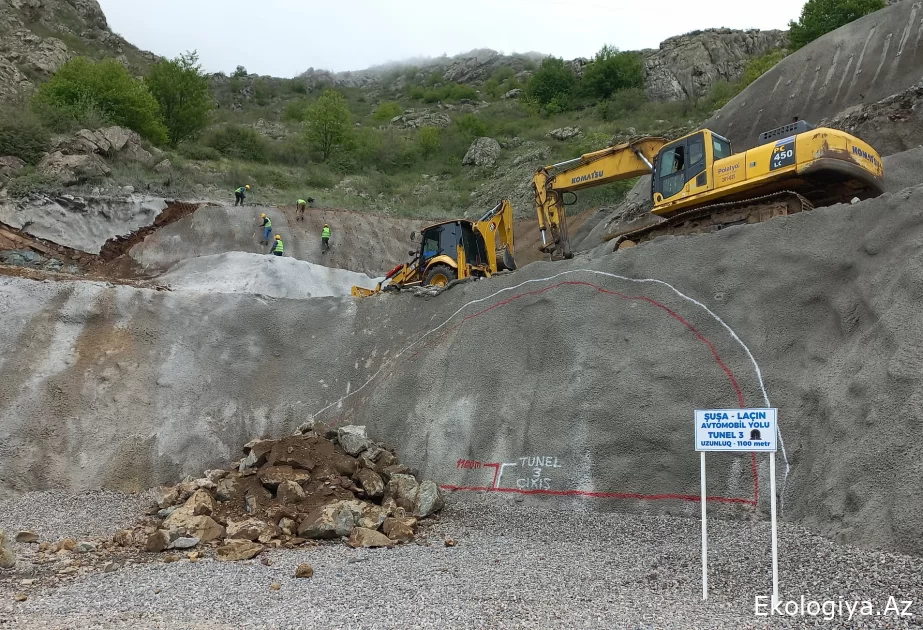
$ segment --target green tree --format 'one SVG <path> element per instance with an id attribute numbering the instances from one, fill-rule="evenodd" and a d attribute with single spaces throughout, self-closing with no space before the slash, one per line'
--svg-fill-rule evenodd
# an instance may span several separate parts
<path id="1" fill-rule="evenodd" d="M 352 130 L 351 115 L 344 97 L 341 93 L 333 90 L 325 90 L 321 97 L 306 110 L 305 117 L 305 130 L 306 138 L 311 146 L 320 154 L 323 161 L 327 162 L 335 152 L 348 144 Z"/>
<path id="2" fill-rule="evenodd" d="M 793 49 L 797 50 L 823 35 L 870 13 L 885 7 L 885 0 L 808 0 L 803 7 L 799 19 L 789 23 L 790 30 L 789 37 Z"/>
<path id="3" fill-rule="evenodd" d="M 209 113 L 214 107 L 214 99 L 207 79 L 201 71 L 196 51 L 191 51 L 172 60 L 164 60 L 154 64 L 145 82 L 149 90 L 159 104 L 171 145 L 175 146 L 181 142 L 197 138 L 208 124 Z"/>
<path id="4" fill-rule="evenodd" d="M 593 62 L 586 67 L 582 79 L 582 87 L 587 94 L 599 100 L 608 99 L 618 90 L 644 87 L 644 67 L 641 55 L 633 52 L 620 52 L 614 46 L 606 45 L 596 55 Z"/>
<path id="5" fill-rule="evenodd" d="M 238 65 L 232 75 L 233 78 L 243 78 L 248 76 L 248 72 L 244 66 Z"/>
<path id="6" fill-rule="evenodd" d="M 114 59 L 95 62 L 83 57 L 77 57 L 63 64 L 50 80 L 41 85 L 34 98 L 37 103 L 66 111 L 76 119 L 82 118 L 87 111 L 95 109 L 104 113 L 115 124 L 130 128 L 149 140 L 160 144 L 167 140 L 167 131 L 162 119 L 159 104 L 142 80 L 133 77 L 123 65 Z"/>
<path id="7" fill-rule="evenodd" d="M 374 119 L 381 122 L 388 122 L 397 116 L 400 116 L 404 111 L 400 104 L 396 102 L 382 102 L 376 109 L 373 115 Z"/>
<path id="8" fill-rule="evenodd" d="M 543 60 L 539 68 L 534 73 L 527 84 L 527 94 L 528 98 L 542 106 L 548 105 L 555 101 L 556 107 L 566 107 L 572 97 L 577 84 L 577 79 L 571 67 L 567 66 L 561 58 L 548 57 Z"/>

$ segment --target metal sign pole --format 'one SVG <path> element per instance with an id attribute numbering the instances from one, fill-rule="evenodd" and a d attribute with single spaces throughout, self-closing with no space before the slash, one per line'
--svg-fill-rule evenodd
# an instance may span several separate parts
<path id="1" fill-rule="evenodd" d="M 706 479 L 705 450 L 700 453 L 701 459 L 700 470 L 701 486 L 701 518 L 702 540 L 702 578 L 703 600 L 707 600 L 708 589 L 707 578 L 707 533 L 706 510 Z"/>
<path id="2" fill-rule="evenodd" d="M 770 452 L 770 482 L 771 504 L 771 526 L 772 570 L 772 606 L 777 605 L 779 601 L 778 582 L 778 555 L 777 532 L 776 491 L 775 452 Z"/>

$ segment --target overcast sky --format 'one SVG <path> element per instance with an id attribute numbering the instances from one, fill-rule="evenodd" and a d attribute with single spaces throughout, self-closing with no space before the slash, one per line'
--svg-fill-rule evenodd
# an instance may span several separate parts
<path id="1" fill-rule="evenodd" d="M 139 47 L 169 58 L 196 48 L 207 72 L 230 72 L 241 64 L 251 72 L 289 78 L 311 67 L 337 71 L 361 69 L 381 63 L 417 56 L 453 55 L 476 48 L 491 48 L 505 53 L 535 51 L 568 58 L 589 57 L 605 43 L 627 50 L 654 48 L 667 37 L 710 27 L 784 29 L 790 19 L 797 18 L 804 0 L 777 0 L 768 2 L 721 0 L 678 1 L 674 0 L 459 0 L 451 2 L 436 0 L 343 0 L 323 3 L 312 0 L 99 0 L 112 29 Z"/>

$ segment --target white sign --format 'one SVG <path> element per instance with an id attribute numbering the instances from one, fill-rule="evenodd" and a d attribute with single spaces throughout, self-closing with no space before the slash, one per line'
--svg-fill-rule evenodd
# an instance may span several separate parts
<path id="1" fill-rule="evenodd" d="M 695 410 L 695 451 L 746 451 L 777 452 L 777 408 L 766 409 L 733 409 Z"/>
<path id="2" fill-rule="evenodd" d="M 777 449 L 777 408 L 761 409 L 737 409 L 695 410 L 695 421 L 696 451 L 700 451 L 700 485 L 702 556 L 702 578 L 703 600 L 707 599 L 708 592 L 707 565 L 707 500 L 705 452 L 710 451 L 769 451 L 770 467 L 771 544 L 772 562 L 772 605 L 776 606 L 779 601 L 778 588 L 778 558 L 775 455 Z"/>

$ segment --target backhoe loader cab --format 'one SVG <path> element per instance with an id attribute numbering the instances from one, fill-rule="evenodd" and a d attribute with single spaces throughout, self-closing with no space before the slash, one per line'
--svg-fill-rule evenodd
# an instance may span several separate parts
<path id="1" fill-rule="evenodd" d="M 447 286 L 452 280 L 473 277 L 488 277 L 500 270 L 514 270 L 513 247 L 512 207 L 508 200 L 504 200 L 477 221 L 461 219 L 446 221 L 423 228 L 419 235 L 411 233 L 411 240 L 415 243 L 419 237 L 419 245 L 407 253 L 414 258 L 410 262 L 394 267 L 385 277 L 385 281 L 373 290 L 353 286 L 352 294 L 358 297 L 372 295 L 383 290 L 395 290 L 405 287 L 424 285 Z"/>

